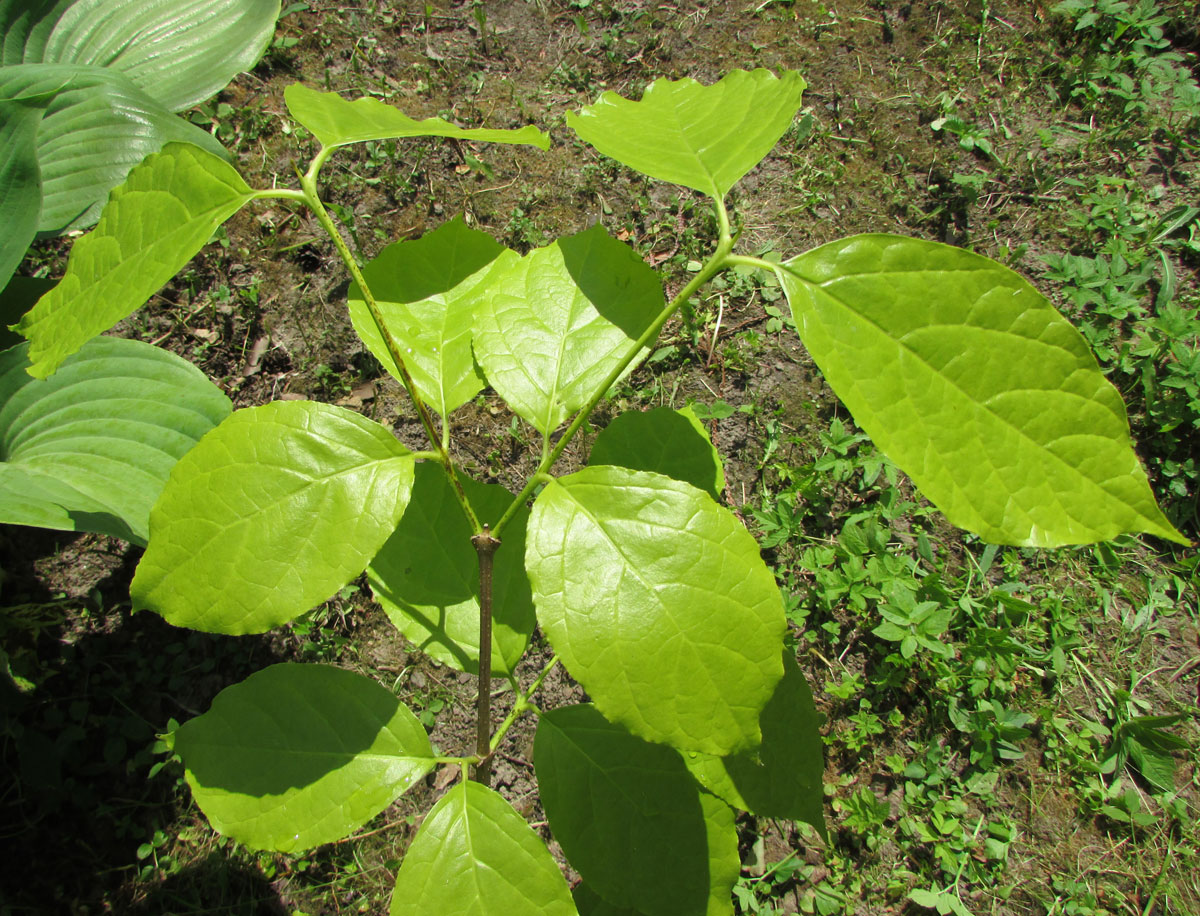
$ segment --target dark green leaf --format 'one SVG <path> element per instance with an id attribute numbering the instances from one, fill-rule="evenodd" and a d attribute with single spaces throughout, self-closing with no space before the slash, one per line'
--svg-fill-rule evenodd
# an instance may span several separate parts
<path id="1" fill-rule="evenodd" d="M 416 471 L 411 501 L 400 523 L 367 570 L 373 592 L 396 627 L 424 652 L 457 669 L 473 673 L 478 671 L 479 619 L 479 575 L 477 553 L 470 540 L 472 531 L 440 465 L 419 464 Z M 528 580 L 524 572 L 525 528 L 529 511 L 521 509 L 506 528 L 502 546 L 493 557 L 493 671 L 499 674 L 512 670 L 524 652 L 536 622 Z M 481 522 L 495 524 L 514 498 L 502 485 L 487 485 L 460 477 L 465 493 Z"/>
<path id="2" fill-rule="evenodd" d="M 703 427 L 689 406 L 678 410 L 661 407 L 644 412 L 629 411 L 618 416 L 600 433 L 592 447 L 588 461 L 589 466 L 616 465 L 631 469 L 656 472 L 688 483 L 707 492 L 716 500 L 722 500 L 725 483 L 722 461 Z"/>
<path id="3" fill-rule="evenodd" d="M 702 916 L 731 911 L 731 890 L 739 871 L 736 835 L 730 808 L 700 790 L 676 751 L 641 740 L 608 721 L 590 705 L 560 708 L 540 717 L 533 754 L 541 797 L 554 834 L 568 858 L 594 891 L 614 906 L 631 908 L 648 916 Z"/>

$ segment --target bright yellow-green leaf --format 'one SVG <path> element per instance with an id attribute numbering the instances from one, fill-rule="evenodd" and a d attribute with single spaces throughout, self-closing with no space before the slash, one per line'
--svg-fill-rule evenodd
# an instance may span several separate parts
<path id="1" fill-rule="evenodd" d="M 286 663 L 274 665 L 219 693 L 208 712 L 183 724 L 175 734 L 174 749 L 184 761 L 186 778 L 200 807 L 217 831 L 253 848 L 295 853 L 347 836 L 376 815 L 433 768 L 432 749 L 420 721 L 387 688 L 362 675 L 326 665 Z"/>
<path id="2" fill-rule="evenodd" d="M 663 291 L 655 273 L 627 246 L 612 238 L 599 225 L 520 257 L 509 251 L 499 257 L 478 288 L 482 301 L 476 316 L 474 352 L 490 383 L 516 413 L 547 435 L 581 407 L 663 309 Z"/>
<path id="3" fill-rule="evenodd" d="M 788 129 L 799 106 L 806 83 L 796 72 L 785 71 L 779 79 L 765 69 L 750 71 L 735 70 L 710 87 L 691 80 L 657 80 L 646 89 L 640 101 L 631 101 L 611 92 L 604 93 L 596 103 L 566 117 L 568 125 L 585 141 L 602 153 L 653 178 L 685 186 L 722 200 L 734 184 L 765 157 Z"/>
<path id="4" fill-rule="evenodd" d="M 130 589 L 135 609 L 152 609 L 177 626 L 230 634 L 261 632 L 293 619 L 334 594 L 367 566 L 397 525 L 411 493 L 414 459 L 386 428 L 349 410 L 315 402 L 286 401 L 238 411 L 204 437 L 176 466 L 151 514 L 150 539 Z"/>
<path id="5" fill-rule="evenodd" d="M 735 517 L 701 490 L 657 474 L 599 465 L 549 483 L 535 501 L 528 526 L 526 558 L 538 619 L 556 652 L 605 716 L 642 738 L 719 756 L 758 745 L 760 739 L 759 716 L 782 674 L 781 651 L 785 621 L 782 602 L 774 577 L 761 559 L 757 543 Z"/>
<path id="6" fill-rule="evenodd" d="M 1032 286 L 1008 268 L 971 252 L 941 244 L 887 235 L 861 235 L 828 244 L 783 263 L 778 271 L 802 340 L 830 384 L 865 431 L 953 523 L 996 543 L 1048 547 L 1106 540 L 1125 532 L 1145 532 L 1182 543 L 1188 542 L 1159 511 L 1130 442 L 1125 408 L 1117 391 L 1102 374 L 1084 339 Z"/>
<path id="7" fill-rule="evenodd" d="M 364 277 L 420 395 L 442 418 L 477 394 L 485 385 L 476 370 L 472 349 L 472 332 L 475 309 L 480 300 L 479 285 L 489 265 L 506 249 L 485 233 L 470 229 L 461 218 L 455 218 L 421 239 L 391 244 L 362 269 Z M 357 282 L 349 288 L 349 313 L 356 331 L 381 364 L 399 381 L 403 378 L 370 314 Z"/>
<path id="8" fill-rule="evenodd" d="M 30 374 L 44 379 L 79 347 L 140 307 L 152 294 L 173 277 L 210 238 L 217 227 L 255 196 L 235 170 L 220 158 L 191 144 L 170 144 L 129 173 L 125 183 L 114 190 L 95 229 L 74 243 L 63 280 L 23 317 L 16 330 L 30 340 Z"/>
<path id="9" fill-rule="evenodd" d="M 319 92 L 299 84 L 292 84 L 285 88 L 285 102 L 292 117 L 310 131 L 323 147 L 335 147 L 361 141 L 432 136 L 484 142 L 529 145 L 545 150 L 549 148 L 549 136 L 531 125 L 512 130 L 496 129 L 463 129 L 437 117 L 417 121 L 404 114 L 398 109 L 374 98 L 362 97 L 350 103 L 334 92 Z"/>
<path id="10" fill-rule="evenodd" d="M 576 910 L 562 873 L 542 842 L 525 821 L 500 795 L 478 783 L 466 782 L 453 786 L 429 813 L 404 856 L 391 901 L 390 916 L 512 916 L 576 916 Z"/>
<path id="11" fill-rule="evenodd" d="M 725 482 L 721 457 L 712 444 L 707 432 L 689 406 L 675 411 L 664 406 L 646 411 L 628 411 L 618 416 L 597 436 L 588 459 L 588 465 L 616 465 L 636 470 L 653 471 L 691 484 L 719 500 L 723 497 Z"/>

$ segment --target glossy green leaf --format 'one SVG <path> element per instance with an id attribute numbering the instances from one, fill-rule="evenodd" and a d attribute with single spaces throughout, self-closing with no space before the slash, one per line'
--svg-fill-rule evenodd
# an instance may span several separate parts
<path id="1" fill-rule="evenodd" d="M 40 172 L 36 152 L 37 131 L 48 97 L 42 96 L 33 99 L 0 99 L 0 226 L 6 227 L 0 235 L 0 291 L 5 288 L 36 234 L 40 213 L 42 193 Z"/>
<path id="2" fill-rule="evenodd" d="M 681 749 L 721 755 L 756 746 L 760 740 L 759 715 L 782 675 L 781 652 L 785 621 L 781 598 L 773 576 L 760 557 L 757 543 L 733 515 L 691 485 L 651 473 L 606 466 L 588 468 L 548 484 L 534 503 L 529 523 L 526 558 L 539 623 L 571 674 L 584 686 L 602 713 L 647 740 L 669 743 Z"/>
<path id="3" fill-rule="evenodd" d="M 92 67 L 58 64 L 27 64 L 0 68 L 0 97 L 52 95 L 38 128 L 36 141 L 43 196 L 38 232 L 56 234 L 94 224 L 110 190 L 120 184 L 138 163 L 170 142 L 197 144 L 216 156 L 229 156 L 212 135 L 176 116 L 118 72 Z"/>
<path id="4" fill-rule="evenodd" d="M 399 525 L 367 570 L 373 593 L 397 628 L 424 652 L 460 671 L 478 672 L 479 621 L 479 575 L 477 553 L 470 540 L 472 531 L 442 468 L 433 464 L 418 464 L 410 503 Z M 528 581 L 523 567 L 527 510 L 521 510 L 505 528 L 502 546 L 493 557 L 493 670 L 498 676 L 513 669 L 524 652 L 536 622 Z M 481 522 L 494 524 L 513 501 L 513 495 L 500 485 L 487 485 L 459 477 L 467 497 Z"/>
<path id="5" fill-rule="evenodd" d="M 529 145 L 545 150 L 549 149 L 549 136 L 531 125 L 512 130 L 492 129 L 463 129 L 437 117 L 417 121 L 404 114 L 398 109 L 374 98 L 364 97 L 351 102 L 334 92 L 319 92 L 299 84 L 292 84 L 285 88 L 285 102 L 293 118 L 310 131 L 323 147 L 335 147 L 363 141 L 431 136 L 483 142 Z"/>
<path id="6" fill-rule="evenodd" d="M 431 810 L 406 853 L 398 875 L 389 912 L 391 916 L 513 916 L 520 913 L 541 916 L 575 916 L 576 912 L 567 884 L 546 847 L 521 816 L 497 793 L 473 781 L 454 785 Z"/>
<path id="7" fill-rule="evenodd" d="M 784 675 L 761 715 L 762 743 L 757 750 L 723 758 L 700 754 L 685 754 L 684 758 L 693 775 L 708 789 L 734 807 L 762 816 L 810 823 L 825 837 L 826 833 L 823 810 L 823 743 L 819 730 L 822 718 L 816 711 L 811 693 L 791 651 L 784 650 Z"/>
<path id="8" fill-rule="evenodd" d="M 522 256 L 509 252 L 498 258 L 480 289 L 483 300 L 476 317 L 475 355 L 491 384 L 515 412 L 547 435 L 581 407 L 657 317 L 665 303 L 657 276 L 630 248 L 607 235 L 599 225 Z"/>
<path id="9" fill-rule="evenodd" d="M 201 809 L 219 832 L 253 848 L 295 853 L 347 836 L 375 816 L 434 767 L 428 736 L 414 714 L 386 688 L 363 675 L 326 665 L 286 663 L 274 665 L 219 693 L 208 712 L 183 724 L 174 735 L 174 749 L 184 761 L 186 778 Z"/>
<path id="10" fill-rule="evenodd" d="M 734 71 L 709 87 L 690 79 L 655 81 L 646 89 L 640 101 L 632 101 L 608 91 L 594 104 L 567 116 L 567 124 L 586 142 L 603 154 L 654 178 L 685 186 L 722 200 L 731 188 L 769 153 L 791 124 L 807 84 L 797 73 L 786 71 L 780 79 L 767 70 Z"/>
<path id="11" fill-rule="evenodd" d="M 38 381 L 28 375 L 27 343 L 0 353 L 0 522 L 104 533 L 144 544 L 148 535 L 149 515 L 173 465 L 209 430 L 231 413 L 230 400 L 195 367 L 167 351 L 137 341 L 104 337 L 90 341 L 51 379 Z"/>
<path id="12" fill-rule="evenodd" d="M 607 720 L 590 704 L 557 709 L 540 717 L 533 751 L 540 796 L 554 835 L 572 864 L 595 892 L 615 907 L 626 907 L 651 916 L 711 916 L 732 911 L 731 890 L 740 870 L 733 816 L 727 805 L 701 791 L 676 750 L 642 740 Z"/>
<path id="13" fill-rule="evenodd" d="M 678 410 L 662 407 L 644 411 L 628 411 L 618 416 L 596 438 L 588 459 L 589 466 L 614 465 L 636 470 L 653 471 L 691 484 L 719 500 L 723 497 L 725 482 L 721 457 L 712 444 L 707 432 L 689 406 Z"/>
<path id="14" fill-rule="evenodd" d="M 136 2 L 117 0 L 0 0 L 0 66 L 37 63 L 85 65 L 117 71 L 171 112 L 186 109 L 216 94 L 239 73 L 252 68 L 266 49 L 272 37 L 280 8 L 279 0 L 173 0 L 169 2 Z"/>
<path id="15" fill-rule="evenodd" d="M 204 631 L 234 634 L 261 632 L 291 620 L 326 599 L 361 572 L 395 528 L 410 497 L 414 461 L 388 429 L 349 410 L 315 402 L 287 401 L 237 411 L 210 433 L 177 464 L 151 514 L 150 541 L 131 586 L 135 609 L 152 609 L 174 624 Z"/>
<path id="16" fill-rule="evenodd" d="M 785 262 L 778 271 L 801 338 L 831 386 L 859 424 L 951 522 L 995 543 L 1048 547 L 1105 540 L 1124 532 L 1145 532 L 1186 543 L 1158 509 L 1130 443 L 1125 408 L 1116 389 L 1106 380 L 1081 335 L 1030 285 L 1010 269 L 971 252 L 936 243 L 885 235 L 862 235 L 831 243 Z"/>
<path id="17" fill-rule="evenodd" d="M 171 144 L 133 170 L 124 184 L 114 190 L 97 227 L 73 245 L 65 276 L 19 323 L 17 330 L 30 340 L 30 373 L 40 378 L 46 377 L 85 342 L 130 314 L 176 274 L 209 239 L 217 228 L 255 195 L 231 166 L 204 150 L 188 144 Z"/>
<path id="18" fill-rule="evenodd" d="M 364 279 L 376 300 L 390 334 L 403 352 L 404 362 L 422 398 L 443 417 L 472 398 L 485 384 L 476 371 L 471 345 L 474 310 L 479 301 L 478 287 L 487 268 L 505 249 L 485 233 L 471 229 L 457 217 L 421 239 L 391 244 L 363 268 Z M 349 289 L 349 308 L 353 326 L 370 351 L 395 378 L 402 379 L 355 282 Z"/>

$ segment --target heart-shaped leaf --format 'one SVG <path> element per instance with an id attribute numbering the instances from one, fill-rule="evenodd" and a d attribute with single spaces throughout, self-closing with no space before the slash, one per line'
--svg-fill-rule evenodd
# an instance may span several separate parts
<path id="1" fill-rule="evenodd" d="M 130 314 L 173 276 L 208 242 L 216 228 L 256 195 L 235 170 L 218 157 L 190 144 L 171 144 L 133 170 L 123 184 L 114 190 L 97 227 L 73 245 L 64 279 L 23 317 L 16 329 L 31 341 L 29 373 L 44 379 L 85 342 Z"/>
<path id="2" fill-rule="evenodd" d="M 664 305 L 661 286 L 653 270 L 598 225 L 521 257 L 509 252 L 499 257 L 479 288 L 482 301 L 476 317 L 475 355 L 490 382 L 511 408 L 546 436 L 578 410 L 659 315 Z"/>
<path id="3" fill-rule="evenodd" d="M 691 79 L 655 81 L 646 89 L 640 102 L 630 101 L 612 92 L 605 92 L 596 103 L 566 117 L 568 125 L 585 141 L 603 154 L 649 176 L 696 190 L 722 200 L 735 183 L 767 155 L 789 127 L 800 104 L 806 83 L 797 73 L 788 71 L 778 78 L 769 71 L 761 69 L 749 72 L 735 70 L 710 87 Z"/>
<path id="4" fill-rule="evenodd" d="M 785 262 L 778 271 L 801 338 L 828 381 L 861 426 L 951 522 L 995 543 L 1048 547 L 1105 540 L 1124 532 L 1145 532 L 1187 544 L 1159 510 L 1130 443 L 1125 409 L 1117 390 L 1105 379 L 1083 337 L 1030 285 L 1010 269 L 974 253 L 941 244 L 887 235 L 862 235 L 830 243 Z"/>
<path id="5" fill-rule="evenodd" d="M 785 623 L 782 601 L 773 576 L 760 557 L 758 546 L 742 524 L 701 490 L 657 474 L 601 465 L 550 482 L 535 501 L 528 527 L 526 559 L 538 620 L 569 671 L 581 682 L 603 714 L 642 738 L 719 756 L 758 745 L 760 713 L 782 675 L 781 652 Z"/>
<path id="6" fill-rule="evenodd" d="M 177 626 L 230 634 L 261 632 L 291 620 L 332 595 L 364 569 L 396 526 L 408 502 L 413 478 L 413 458 L 385 427 L 348 410 L 316 402 L 287 401 L 237 411 L 205 437 L 176 466 L 151 514 L 149 545 L 130 587 L 135 609 L 152 609 Z"/>
<path id="7" fill-rule="evenodd" d="M 565 879 L 547 849 L 521 816 L 497 793 L 475 782 L 463 782 L 451 788 L 430 811 L 404 857 L 391 902 L 389 916 L 513 916 L 518 913 L 542 916 L 577 916 Z"/>
<path id="8" fill-rule="evenodd" d="M 138 341 L 103 337 L 91 340 L 51 379 L 35 380 L 26 372 L 28 343 L 0 352 L 0 521 L 68 530 L 101 532 L 144 544 L 148 536 L 149 514 L 173 466 L 204 434 L 231 413 L 230 400 L 194 366 L 166 351 Z"/>
<path id="9" fill-rule="evenodd" d="M 432 464 L 417 465 L 411 500 L 399 525 L 367 569 L 373 593 L 397 628 L 421 650 L 456 669 L 473 673 L 478 671 L 479 623 L 479 572 L 477 554 L 470 540 L 472 531 L 442 468 Z M 529 511 L 521 509 L 505 528 L 503 543 L 493 557 L 493 671 L 498 674 L 512 671 L 524 652 L 536 623 L 528 581 L 524 573 L 525 526 Z M 460 476 L 462 487 L 479 520 L 496 522 L 514 498 L 502 485 L 486 485 Z"/>
<path id="10" fill-rule="evenodd" d="M 403 351 L 404 361 L 421 397 L 444 417 L 478 393 L 485 385 L 477 373 L 472 350 L 472 328 L 479 295 L 477 288 L 489 265 L 506 249 L 485 233 L 470 229 L 462 219 L 457 217 L 421 239 L 391 244 L 362 269 L 365 280 L 376 301 L 392 338 Z M 403 378 L 372 318 L 356 282 L 349 290 L 349 309 L 353 325 L 367 347 L 398 381 Z"/>
<path id="11" fill-rule="evenodd" d="M 417 718 L 388 689 L 363 675 L 326 665 L 284 663 L 274 665 L 219 693 L 208 712 L 185 723 L 174 735 L 174 749 L 184 761 L 186 778 L 200 807 L 217 831 L 253 848 L 295 853 L 347 836 L 379 813 L 434 766 L 429 740 Z"/>
<path id="12" fill-rule="evenodd" d="M 618 416 L 597 437 L 589 454 L 588 465 L 615 465 L 631 469 L 652 471 L 692 484 L 718 500 L 722 498 L 725 485 L 722 460 L 703 427 L 689 406 L 676 411 L 665 406 L 645 411 L 628 411 Z"/>
<path id="13" fill-rule="evenodd" d="M 299 84 L 292 84 L 285 88 L 285 102 L 293 118 L 310 131 L 323 147 L 330 148 L 363 141 L 430 136 L 483 142 L 532 145 L 544 150 L 549 149 L 549 136 L 531 125 L 512 130 L 494 129 L 466 129 L 458 127 L 440 118 L 430 118 L 418 121 L 377 99 L 365 97 L 350 102 L 333 92 L 319 92 Z"/>
<path id="14" fill-rule="evenodd" d="M 173 0 L 169 3 L 122 0 L 1 0 L 0 5 L 0 66 L 37 63 L 83 65 L 119 72 L 169 111 L 182 111 L 214 95 L 241 72 L 252 68 L 266 49 L 272 37 L 280 9 L 279 0 Z"/>
<path id="15" fill-rule="evenodd" d="M 641 740 L 606 720 L 593 706 L 583 705 L 559 708 L 540 717 L 535 741 L 534 757 L 540 795 L 553 831 L 572 865 L 595 892 L 615 907 L 626 907 L 649 916 L 707 916 L 732 912 L 731 892 L 740 870 L 733 816 L 728 806 L 702 792 L 675 750 Z"/>

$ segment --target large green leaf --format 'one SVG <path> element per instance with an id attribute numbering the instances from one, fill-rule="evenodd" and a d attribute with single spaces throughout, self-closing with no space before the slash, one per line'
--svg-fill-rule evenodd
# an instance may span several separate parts
<path id="1" fill-rule="evenodd" d="M 173 0 L 169 2 L 131 2 L 127 0 L 0 0 L 0 34 L 5 34 L 0 66 L 37 63 L 85 65 L 119 72 L 169 111 L 182 111 L 216 94 L 239 73 L 252 68 L 266 49 L 272 37 L 280 9 L 279 0 Z"/>
<path id="2" fill-rule="evenodd" d="M 19 323 L 17 330 L 30 340 L 31 375 L 46 377 L 85 342 L 130 314 L 179 271 L 210 238 L 217 227 L 255 196 L 235 170 L 216 156 L 189 144 L 171 144 L 130 172 L 124 184 L 114 190 L 97 227 L 73 245 L 65 276 Z"/>
<path id="3" fill-rule="evenodd" d="M 40 213 L 42 196 L 40 171 L 36 153 L 36 139 L 38 126 L 50 96 L 39 96 L 32 99 L 0 99 L 0 225 L 5 227 L 0 237 L 0 291 L 5 288 L 36 234 Z"/>
<path id="4" fill-rule="evenodd" d="M 184 761 L 186 778 L 198 803 L 216 830 L 251 847 L 296 853 L 346 836 L 375 816 L 434 767 L 432 749 L 423 727 L 408 708 L 383 686 L 363 675 L 322 664 L 276 664 L 219 693 L 208 712 L 187 722 L 175 733 L 174 748 Z"/>
<path id="5" fill-rule="evenodd" d="M 532 145 L 544 150 L 549 149 L 549 136 L 531 125 L 512 130 L 496 129 L 463 129 L 437 117 L 417 121 L 404 114 L 398 109 L 374 98 L 362 97 L 350 103 L 334 92 L 319 92 L 299 84 L 293 84 L 285 87 L 285 102 L 293 118 L 310 131 L 323 147 L 330 148 L 363 141 L 430 136 L 483 142 Z"/>
<path id="6" fill-rule="evenodd" d="M 534 758 L 540 796 L 553 832 L 571 863 L 594 891 L 615 907 L 627 907 L 650 916 L 714 916 L 732 911 L 731 890 L 740 870 L 733 816 L 728 806 L 702 792 L 675 750 L 641 740 L 608 721 L 591 705 L 559 708 L 540 717 L 535 740 Z"/>
<path id="7" fill-rule="evenodd" d="M 699 754 L 684 754 L 688 767 L 704 786 L 733 806 L 760 816 L 805 822 L 813 825 L 824 837 L 826 833 L 823 810 L 823 742 L 819 732 L 821 717 L 816 711 L 810 689 L 791 652 L 784 651 L 784 675 L 761 715 L 762 745 L 755 751 L 722 758 Z"/>
<path id="8" fill-rule="evenodd" d="M 525 821 L 499 794 L 477 783 L 465 782 L 452 787 L 431 810 L 405 855 L 392 898 L 389 916 L 514 916 L 520 914 L 543 916 L 575 916 L 576 912 L 566 882 L 546 847 Z"/>
<path id="9" fill-rule="evenodd" d="M 581 682 L 603 714 L 647 740 L 669 743 L 681 749 L 723 755 L 758 745 L 760 713 L 782 675 L 781 652 L 785 621 L 780 593 L 745 526 L 701 490 L 657 474 L 601 465 L 550 482 L 535 501 L 529 522 L 526 558 L 539 623 L 570 672 Z"/>
<path id="10" fill-rule="evenodd" d="M 676 411 L 665 406 L 645 411 L 628 411 L 618 416 L 596 438 L 589 455 L 588 465 L 616 465 L 636 470 L 648 470 L 690 483 L 718 500 L 722 499 L 725 483 L 722 460 L 703 427 L 689 406 Z"/>
<path id="11" fill-rule="evenodd" d="M 1012 271 L 984 257 L 946 245 L 887 235 L 860 235 L 825 245 L 785 262 L 778 271 L 801 338 L 832 387 L 873 440 L 955 524 L 996 543 L 1049 547 L 1108 539 L 1124 532 L 1146 532 L 1187 544 L 1158 509 L 1130 443 L 1124 405 L 1078 332 L 1029 284 Z"/>
<path id="12" fill-rule="evenodd" d="M 479 621 L 479 575 L 477 553 L 470 540 L 472 531 L 442 468 L 433 464 L 418 464 L 410 503 L 399 525 L 367 569 L 373 593 L 398 629 L 427 654 L 457 669 L 473 673 L 478 671 Z M 529 511 L 521 509 L 505 529 L 504 542 L 493 558 L 493 670 L 498 674 L 512 671 L 524 652 L 536 622 L 529 585 L 524 571 L 525 527 Z M 495 523 L 512 502 L 513 496 L 501 485 L 486 485 L 467 478 L 460 478 L 467 497 L 481 522 Z"/>
<path id="13" fill-rule="evenodd" d="M 67 361 L 52 379 L 38 381 L 28 375 L 27 343 L 0 353 L 0 522 L 110 534 L 144 544 L 148 535 L 150 511 L 175 463 L 208 431 L 231 413 L 230 400 L 195 367 L 167 351 L 137 341 L 103 337 L 93 339 Z"/>
<path id="14" fill-rule="evenodd" d="M 462 219 L 457 217 L 421 239 L 391 244 L 363 268 L 363 275 L 379 307 L 392 338 L 402 350 L 405 364 L 421 396 L 443 417 L 473 397 L 485 384 L 476 371 L 471 345 L 474 311 L 479 299 L 477 288 L 488 265 L 506 250 L 485 233 L 470 229 Z M 396 379 L 402 378 L 368 310 L 357 282 L 350 286 L 349 307 L 352 324 L 369 349 Z"/>
<path id="15" fill-rule="evenodd" d="M 43 198 L 38 226 L 39 232 L 56 234 L 94 224 L 109 191 L 122 182 L 134 166 L 169 142 L 197 144 L 215 155 L 229 156 L 212 135 L 176 116 L 119 72 L 84 66 L 60 64 L 25 64 L 0 68 L 0 98 L 52 94 L 37 132 L 37 156 L 41 173 Z"/>
<path id="16" fill-rule="evenodd" d="M 663 293 L 656 274 L 629 249 L 597 226 L 520 257 L 510 251 L 498 258 L 479 289 L 483 300 L 476 317 L 475 354 L 490 383 L 517 414 L 547 435 L 581 407 L 658 315 L 663 306 Z"/>
<path id="17" fill-rule="evenodd" d="M 349 410 L 315 402 L 288 401 L 238 411 L 208 434 L 177 464 L 151 514 L 150 541 L 131 586 L 135 609 L 153 609 L 175 625 L 230 634 L 261 632 L 288 621 L 326 599 L 363 570 L 394 529 L 407 505 L 413 478 L 413 458 L 386 428 Z"/>
<path id="18" fill-rule="evenodd" d="M 798 73 L 787 71 L 779 79 L 766 69 L 751 71 L 734 71 L 709 87 L 690 79 L 655 81 L 646 89 L 640 102 L 630 101 L 612 92 L 605 92 L 596 103 L 566 116 L 568 126 L 599 152 L 654 178 L 682 185 L 722 200 L 735 183 L 768 154 L 791 124 L 807 85 Z"/>

